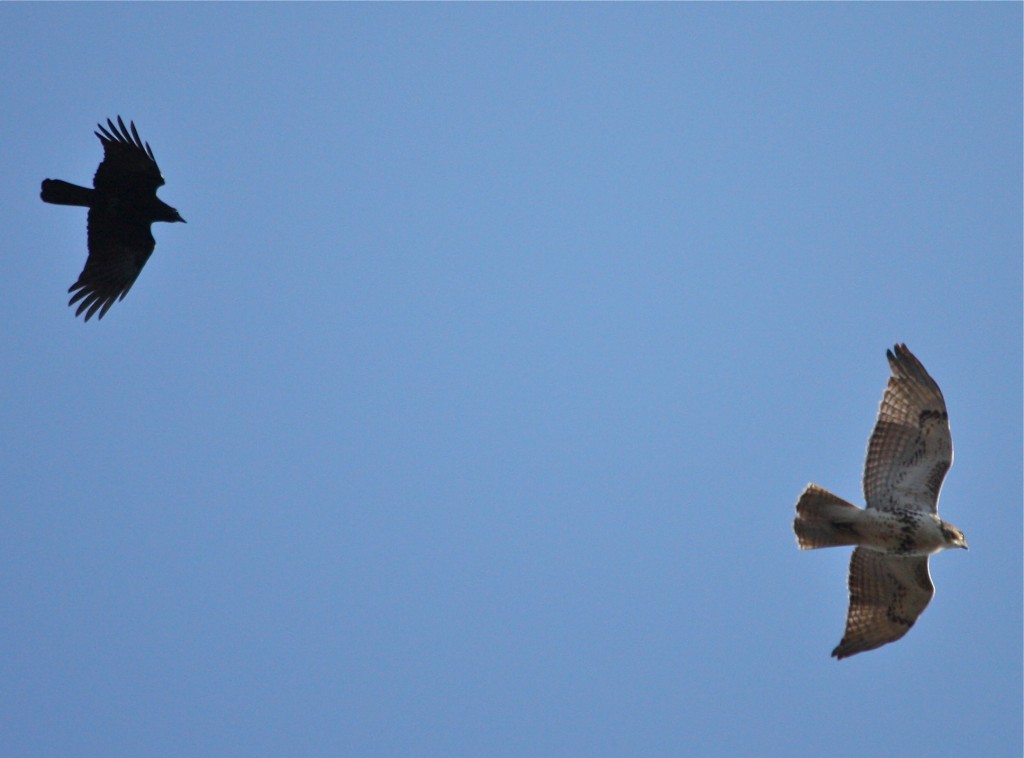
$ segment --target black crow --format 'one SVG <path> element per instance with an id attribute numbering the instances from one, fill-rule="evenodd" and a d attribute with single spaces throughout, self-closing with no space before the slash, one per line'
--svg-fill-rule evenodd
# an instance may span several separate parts
<path id="1" fill-rule="evenodd" d="M 85 311 L 85 322 L 98 311 L 100 320 L 116 300 L 123 300 L 155 248 L 150 226 L 154 221 L 185 222 L 178 212 L 156 197 L 156 191 L 164 182 L 149 144 L 141 141 L 133 121 L 127 129 L 119 116 L 117 126 L 108 118 L 109 130 L 100 125 L 95 133 L 103 145 L 104 157 L 93 179 L 94 190 L 59 180 L 45 179 L 42 183 L 41 199 L 49 203 L 88 207 L 88 259 L 79 277 L 67 292 L 73 293 L 68 306 L 81 300 L 75 316 Z"/>

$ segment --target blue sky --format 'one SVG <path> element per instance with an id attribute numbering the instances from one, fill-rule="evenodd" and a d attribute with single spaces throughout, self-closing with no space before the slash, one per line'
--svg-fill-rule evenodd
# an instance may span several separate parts
<path id="1" fill-rule="evenodd" d="M 0 17 L 6 255 L 0 256 L 13 322 L 0 336 L 5 365 L 0 525 L 0 746 L 6 755 L 355 755 L 414 756 L 1021 755 L 1022 664 L 1022 305 L 1021 4 L 364 5 L 0 5 Z M 839 663 L 828 656 L 843 631 L 848 550 L 798 552 L 790 527 L 796 498 L 810 480 L 859 503 L 861 464 L 888 370 L 884 350 L 905 341 L 944 389 L 957 448 L 940 513 L 964 530 L 972 547 L 933 558 L 936 599 L 902 642 Z M 119 114 L 136 122 L 168 181 L 161 194 L 189 223 L 154 226 L 158 247 L 130 294 L 100 322 L 75 319 L 64 294 L 85 262 L 85 211 L 40 203 L 43 177 L 88 183 L 102 154 L 94 124 Z"/>

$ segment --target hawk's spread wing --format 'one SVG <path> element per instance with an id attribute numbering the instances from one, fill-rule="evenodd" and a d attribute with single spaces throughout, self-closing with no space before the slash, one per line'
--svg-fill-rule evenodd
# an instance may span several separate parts
<path id="1" fill-rule="evenodd" d="M 851 559 L 849 577 L 849 606 L 844 637 L 831 655 L 839 659 L 876 648 L 899 639 L 906 634 L 929 603 L 935 591 L 930 578 L 927 557 L 904 557 L 888 555 L 862 546 L 854 551 Z"/>
<path id="2" fill-rule="evenodd" d="M 867 507 L 888 510 L 902 507 L 936 514 L 939 494 L 945 474 L 951 466 L 953 455 L 952 444 L 945 403 L 939 387 L 905 345 L 899 344 L 887 354 L 892 373 L 882 400 L 877 421 L 869 442 L 863 484 Z"/>

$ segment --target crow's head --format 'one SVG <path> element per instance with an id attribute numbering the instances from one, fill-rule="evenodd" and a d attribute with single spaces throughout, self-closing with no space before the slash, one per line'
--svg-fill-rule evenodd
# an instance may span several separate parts
<path id="1" fill-rule="evenodd" d="M 177 210 L 158 199 L 158 206 L 156 210 L 156 221 L 171 222 L 176 222 L 187 223 L 180 215 Z"/>

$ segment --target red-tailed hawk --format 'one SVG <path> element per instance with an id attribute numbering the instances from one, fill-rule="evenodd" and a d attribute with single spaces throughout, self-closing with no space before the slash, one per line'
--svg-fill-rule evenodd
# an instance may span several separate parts
<path id="1" fill-rule="evenodd" d="M 866 506 L 863 510 L 810 483 L 797 502 L 794 529 L 800 549 L 855 545 L 849 572 L 849 604 L 845 634 L 831 655 L 839 659 L 876 648 L 899 639 L 907 633 L 935 594 L 928 567 L 928 556 L 952 547 L 968 549 L 962 531 L 937 517 L 937 504 L 943 480 L 952 463 L 953 451 L 946 407 L 940 388 L 906 346 L 898 343 L 887 355 L 892 372 L 880 406 L 877 422 L 869 441 L 863 481 Z"/>

